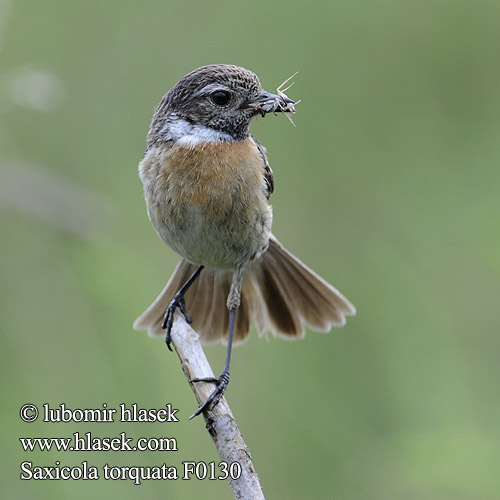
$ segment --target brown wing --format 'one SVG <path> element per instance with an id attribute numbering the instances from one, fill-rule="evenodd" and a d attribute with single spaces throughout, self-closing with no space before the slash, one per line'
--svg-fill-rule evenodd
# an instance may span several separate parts
<path id="1" fill-rule="evenodd" d="M 266 149 L 253 135 L 252 138 L 256 145 L 260 154 L 262 160 L 263 168 L 263 173 L 267 188 L 267 198 L 269 199 L 274 190 L 274 186 L 273 173 L 268 161 L 266 153 Z"/>

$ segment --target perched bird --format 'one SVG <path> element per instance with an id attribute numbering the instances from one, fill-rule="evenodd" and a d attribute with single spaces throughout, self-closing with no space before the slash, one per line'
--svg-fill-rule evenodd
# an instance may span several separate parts
<path id="1" fill-rule="evenodd" d="M 326 331 L 345 323 L 345 316 L 355 314 L 355 308 L 344 296 L 285 249 L 271 233 L 272 211 L 269 200 L 274 188 L 273 174 L 268 162 L 265 149 L 249 130 L 254 117 L 271 112 L 294 112 L 294 102 L 279 90 L 277 95 L 264 91 L 258 77 L 251 71 L 234 65 L 216 64 L 199 68 L 184 76 L 162 99 L 154 114 L 147 138 L 147 147 L 139 167 L 149 218 L 155 230 L 163 241 L 183 257 L 167 284 L 156 300 L 133 324 L 136 330 L 146 329 L 154 336 L 166 334 L 168 348 L 175 309 L 179 308 L 204 342 L 228 341 L 226 365 L 212 394 L 193 416 L 218 403 L 228 384 L 232 341 L 242 341 L 247 337 L 253 319 L 259 334 L 269 332 L 291 339 L 304 337 L 304 323 L 316 330 Z"/>

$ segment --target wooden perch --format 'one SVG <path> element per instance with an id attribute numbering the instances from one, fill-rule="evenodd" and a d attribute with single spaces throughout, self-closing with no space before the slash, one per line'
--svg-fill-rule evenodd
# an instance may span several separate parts
<path id="1" fill-rule="evenodd" d="M 207 429 L 214 442 L 221 459 L 229 465 L 233 462 L 238 462 L 241 467 L 241 476 L 237 479 L 228 478 L 235 500 L 265 500 L 252 460 L 250 452 L 244 441 L 237 424 L 224 396 L 220 401 L 216 407 L 203 413 Z M 171 333 L 172 344 L 179 357 L 182 369 L 188 381 L 194 378 L 200 378 L 215 377 L 200 343 L 198 334 L 187 324 L 182 314 L 176 313 Z M 199 405 L 203 404 L 214 390 L 214 384 L 205 382 L 189 383 Z"/>

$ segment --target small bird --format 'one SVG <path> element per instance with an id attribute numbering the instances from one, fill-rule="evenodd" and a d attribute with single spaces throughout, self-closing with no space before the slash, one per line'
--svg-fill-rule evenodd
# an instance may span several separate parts
<path id="1" fill-rule="evenodd" d="M 337 290 L 285 249 L 271 233 L 272 211 L 269 200 L 274 188 L 273 176 L 264 147 L 249 131 L 253 118 L 272 112 L 294 112 L 294 102 L 279 90 L 274 94 L 264 91 L 256 74 L 235 65 L 216 64 L 201 67 L 184 76 L 162 99 L 153 116 L 147 139 L 147 147 L 139 167 L 149 219 L 160 238 L 182 257 L 166 286 L 155 301 L 134 323 L 134 330 L 147 330 L 151 336 L 163 335 L 170 350 L 170 334 L 176 309 L 180 310 L 204 342 L 227 340 L 227 356 L 224 370 L 218 379 L 192 379 L 214 382 L 216 386 L 210 397 L 196 411 L 191 418 L 216 405 L 227 388 L 232 343 L 245 340 L 253 320 L 260 335 L 268 332 L 291 339 L 304 337 L 304 323 L 316 330 L 325 331 L 345 323 L 345 316 L 355 314 L 355 307 Z"/>

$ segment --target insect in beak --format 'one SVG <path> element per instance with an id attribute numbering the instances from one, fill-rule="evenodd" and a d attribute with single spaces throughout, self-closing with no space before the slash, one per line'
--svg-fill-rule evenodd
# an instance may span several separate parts
<path id="1" fill-rule="evenodd" d="M 256 112 L 260 113 L 263 118 L 266 114 L 271 112 L 275 114 L 278 112 L 283 112 L 290 122 L 295 126 L 294 123 L 290 116 L 296 112 L 295 107 L 300 101 L 295 101 L 287 97 L 284 92 L 290 88 L 293 84 L 293 82 L 284 89 L 281 88 L 290 81 L 298 72 L 297 72 L 283 82 L 277 89 L 277 93 L 273 94 L 268 92 L 264 92 L 258 97 L 256 101 L 249 103 L 244 106 L 244 109 L 252 109 Z"/>

